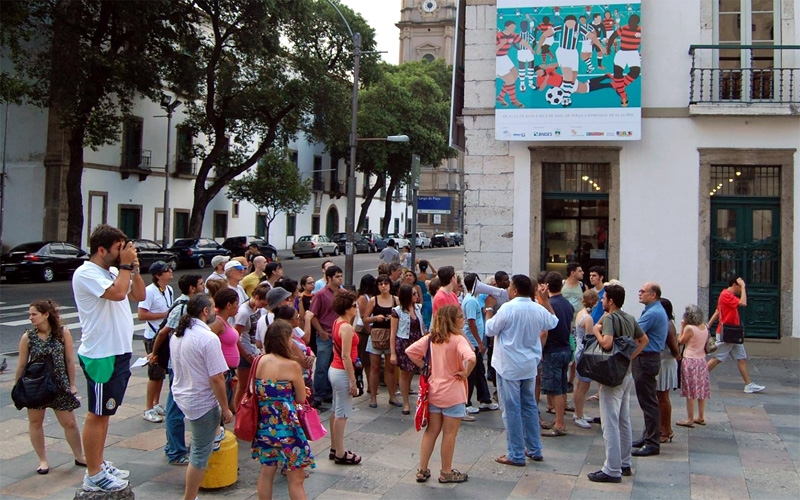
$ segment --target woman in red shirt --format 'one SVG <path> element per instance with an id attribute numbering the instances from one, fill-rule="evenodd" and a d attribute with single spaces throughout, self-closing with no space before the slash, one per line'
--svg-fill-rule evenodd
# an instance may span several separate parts
<path id="1" fill-rule="evenodd" d="M 456 438 L 462 419 L 466 414 L 467 388 L 467 377 L 476 364 L 476 355 L 463 333 L 464 317 L 460 308 L 452 305 L 443 305 L 435 312 L 430 333 L 414 343 L 406 349 L 406 354 L 417 366 L 422 367 L 429 346 L 430 346 L 429 407 L 429 422 L 423 435 L 420 452 L 420 465 L 416 477 L 417 482 L 425 482 L 430 476 L 429 461 L 439 434 L 443 434 L 441 445 L 441 458 L 442 468 L 438 479 L 439 483 L 458 483 L 467 481 L 467 475 L 452 468 L 452 462 Z"/>
<path id="2" fill-rule="evenodd" d="M 358 357 L 358 347 L 359 339 L 352 325 L 353 320 L 357 312 L 357 297 L 351 292 L 340 291 L 335 295 L 332 306 L 338 317 L 333 324 L 332 335 L 334 352 L 328 375 L 333 391 L 333 400 L 331 412 L 330 426 L 331 446 L 329 458 L 334 459 L 336 464 L 345 465 L 358 465 L 361 461 L 361 457 L 345 449 L 343 439 L 347 419 L 352 411 L 352 399 L 358 392 L 354 368 L 355 361 Z"/>

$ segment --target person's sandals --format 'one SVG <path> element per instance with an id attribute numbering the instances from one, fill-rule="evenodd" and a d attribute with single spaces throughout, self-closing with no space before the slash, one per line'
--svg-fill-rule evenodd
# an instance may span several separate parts
<path id="1" fill-rule="evenodd" d="M 534 461 L 539 462 L 543 461 L 543 457 L 542 455 L 538 455 L 530 454 L 532 453 L 526 451 L 525 454 L 525 456 L 533 460 Z"/>
<path id="2" fill-rule="evenodd" d="M 183 455 L 177 459 L 167 462 L 171 465 L 181 466 L 185 466 L 189 464 L 189 460 L 187 456 Z"/>
<path id="3" fill-rule="evenodd" d="M 334 460 L 337 465 L 357 465 L 361 463 L 361 457 L 348 450 L 345 452 L 344 456 L 340 457 L 335 457 Z"/>
<path id="4" fill-rule="evenodd" d="M 522 467 L 526 466 L 526 462 L 518 463 L 513 461 L 506 456 L 508 455 L 501 455 L 501 456 L 495 459 L 495 462 L 505 465 L 509 465 L 513 466 Z"/>
<path id="5" fill-rule="evenodd" d="M 554 424 L 548 422 L 542 419 L 540 419 L 540 425 L 541 429 L 547 430 L 552 429 Z"/>
<path id="6" fill-rule="evenodd" d="M 418 469 L 417 468 L 416 478 L 416 482 L 420 483 L 424 483 L 425 482 L 430 478 L 431 474 L 430 469 L 424 469 L 426 470 Z"/>
<path id="7" fill-rule="evenodd" d="M 440 475 L 438 479 L 439 483 L 462 483 L 468 481 L 468 475 L 459 471 L 453 468 L 450 473 L 445 473 L 444 471 L 440 471 Z"/>
<path id="8" fill-rule="evenodd" d="M 575 408 L 574 407 L 570 405 L 566 405 L 565 408 L 565 412 L 574 412 Z M 555 410 L 553 407 L 549 407 L 546 409 L 546 413 L 551 414 L 555 414 Z"/>
<path id="9" fill-rule="evenodd" d="M 703 419 L 694 419 L 694 423 L 698 425 L 705 426 L 706 424 L 705 420 Z"/>
<path id="10" fill-rule="evenodd" d="M 568 435 L 566 429 L 559 429 L 554 426 L 553 426 L 551 430 L 548 432 L 540 434 L 543 436 L 550 437 L 554 437 L 564 436 Z"/>
<path id="11" fill-rule="evenodd" d="M 677 420 L 676 425 L 689 428 L 694 428 L 694 422 L 691 420 L 684 420 L 682 421 L 678 421 Z"/>

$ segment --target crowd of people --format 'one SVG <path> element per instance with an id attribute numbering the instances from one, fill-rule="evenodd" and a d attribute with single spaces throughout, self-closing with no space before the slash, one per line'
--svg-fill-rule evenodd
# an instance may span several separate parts
<path id="1" fill-rule="evenodd" d="M 343 270 L 326 259 L 320 280 L 304 275 L 298 282 L 284 275 L 282 266 L 251 250 L 242 258 L 214 257 L 212 275 L 186 274 L 177 283 L 181 295 L 174 299 L 172 267 L 161 261 L 150 266 L 151 284 L 145 286 L 134 247 L 119 229 L 101 224 L 90 236 L 90 259 L 75 272 L 72 286 L 83 332 L 77 358 L 86 378 L 88 411 L 81 438 L 74 412 L 79 406 L 72 341 L 53 301 L 37 301 L 30 305 L 31 328 L 21 337 L 15 383 L 29 362 L 51 356 L 59 395 L 45 407 L 28 409 L 31 442 L 39 458 L 38 474 L 49 473 L 42 424 L 46 407 L 54 410 L 74 455 L 75 466 L 86 467 L 82 488 L 87 491 L 116 491 L 128 488 L 128 472 L 103 459 L 109 420 L 123 401 L 129 377 L 134 323 L 128 300 L 138 300 L 138 318 L 146 322 L 144 341 L 148 362 L 145 421 L 166 424 L 165 456 L 171 465 L 187 466 L 184 499 L 195 499 L 210 457 L 219 448 L 252 374 L 259 408 L 258 432 L 250 447 L 262 466 L 257 486 L 259 498 L 270 498 L 278 469 L 288 479 L 290 498 L 305 498 L 303 483 L 315 461 L 297 414 L 299 403 L 329 411 L 330 458 L 336 465 L 358 466 L 363 458 L 345 445 L 346 427 L 355 399 L 363 393 L 362 371 L 366 371 L 370 408 L 377 408 L 380 389 L 385 384 L 389 404 L 408 416 L 413 411 L 415 390 L 411 381 L 423 366 L 429 373 L 429 418 L 421 440 L 417 482 L 426 482 L 431 476 L 429 460 L 441 434 L 441 483 L 467 482 L 468 475 L 452 468 L 457 433 L 463 421 L 474 421 L 480 412 L 501 409 L 506 432 L 506 452 L 495 461 L 516 467 L 544 459 L 542 438 L 568 435 L 567 413 L 578 428 L 601 424 L 607 455 L 602 469 L 588 475 L 592 482 L 616 482 L 632 474 L 630 457 L 659 455 L 661 445 L 673 440 L 670 392 L 679 386 L 686 400 L 687 418 L 676 422 L 680 426 L 705 425 L 705 401 L 711 397 L 709 371 L 729 357 L 736 359 L 748 394 L 765 390 L 749 379 L 744 345 L 721 342 L 722 325 L 739 325 L 738 307 L 747 305 L 746 285 L 741 278 L 731 280 L 708 323 L 698 305 L 686 305 L 679 330 L 675 328 L 673 306 L 656 282 L 645 282 L 637 293 L 644 310 L 638 320 L 622 310 L 627 292 L 619 281 L 607 280 L 602 266 L 589 269 L 589 285 L 585 284 L 580 263 L 567 264 L 566 273 L 544 272 L 535 277 L 499 271 L 484 284 L 475 272 L 459 276 L 451 265 L 435 268 L 426 260 L 401 265 L 399 252 L 384 252 L 376 273 L 363 276 L 357 291 L 343 288 Z M 598 384 L 599 416 L 586 415 L 585 402 L 593 381 L 574 369 L 591 338 L 607 351 L 618 337 L 629 337 L 637 344 L 627 374 L 618 386 Z M 633 387 L 644 418 L 643 434 L 634 440 L 630 416 L 630 398 Z M 707 361 L 710 327 L 717 323 L 716 350 Z M 543 418 L 538 408 L 541 392 L 553 421 Z M 162 383 L 169 376 L 166 406 L 160 404 Z M 191 447 L 184 440 L 186 424 L 191 432 Z"/>

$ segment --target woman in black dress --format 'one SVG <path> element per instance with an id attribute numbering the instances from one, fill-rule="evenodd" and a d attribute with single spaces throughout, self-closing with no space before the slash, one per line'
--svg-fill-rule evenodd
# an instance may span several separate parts
<path id="1" fill-rule="evenodd" d="M 74 410 L 81 406 L 76 396 L 78 391 L 75 382 L 75 363 L 72 338 L 67 328 L 61 324 L 56 304 L 49 300 L 32 302 L 29 309 L 29 318 L 33 326 L 22 335 L 19 346 L 19 360 L 14 381 L 15 383 L 23 374 L 27 363 L 51 356 L 58 393 L 52 402 L 41 408 L 28 408 L 29 432 L 31 443 L 39 458 L 38 474 L 45 474 L 49 473 L 49 463 L 47 458 L 43 425 L 46 408 L 52 408 L 55 412 L 57 419 L 64 430 L 66 439 L 73 453 L 75 466 L 86 467 L 85 458 L 82 450 L 81 439 Z"/>

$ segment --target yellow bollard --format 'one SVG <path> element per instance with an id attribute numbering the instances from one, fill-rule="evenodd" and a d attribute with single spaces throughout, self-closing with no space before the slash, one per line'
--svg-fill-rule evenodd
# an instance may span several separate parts
<path id="1" fill-rule="evenodd" d="M 238 478 L 238 443 L 235 435 L 231 432 L 226 430 L 224 439 L 223 439 L 219 450 L 212 453 L 209 459 L 200 487 L 204 489 L 216 489 L 226 487 L 235 483 Z"/>

